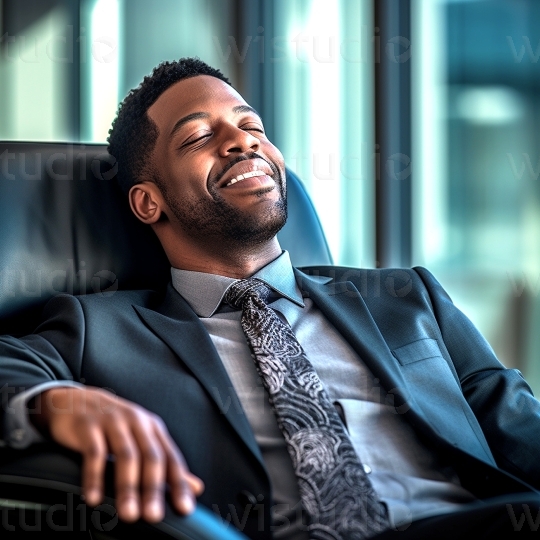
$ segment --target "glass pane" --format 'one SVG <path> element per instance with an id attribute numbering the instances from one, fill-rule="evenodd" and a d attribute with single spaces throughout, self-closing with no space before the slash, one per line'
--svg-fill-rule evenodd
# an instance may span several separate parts
<path id="1" fill-rule="evenodd" d="M 94 142 L 101 142 L 106 140 L 112 121 L 115 116 L 119 99 L 119 80 L 120 70 L 119 47 L 120 28 L 119 23 L 119 0 L 97 0 L 85 4 L 85 10 L 82 15 L 90 31 L 90 37 L 86 52 L 86 62 L 82 63 L 81 70 L 85 72 L 86 77 L 84 81 L 82 107 L 83 116 L 82 129 L 82 139 Z"/>
<path id="2" fill-rule="evenodd" d="M 36 16 L 32 17 L 32 10 L 21 4 L 16 4 L 9 10 L 4 11 L 11 16 L 2 22 L 4 29 L 0 46 L 0 138 L 15 140 L 71 140 L 73 136 L 70 115 L 72 111 L 69 105 L 70 97 L 68 78 L 73 56 L 74 29 L 69 23 L 68 13 L 61 5 L 42 11 L 36 6 L 34 11 Z"/>
<path id="3" fill-rule="evenodd" d="M 323 0 L 277 0 L 275 4 L 278 23 L 274 42 L 276 121 L 276 144 L 283 152 L 287 163 L 305 182 L 320 216 L 335 262 L 343 265 L 374 266 L 374 149 L 372 93 L 373 81 L 373 41 L 372 16 L 370 3 L 353 0 L 330 2 Z"/>
<path id="4" fill-rule="evenodd" d="M 83 139 L 96 142 L 105 141 L 111 123 L 116 113 L 118 102 L 162 61 L 178 59 L 183 56 L 197 56 L 211 65 L 221 69 L 234 81 L 236 73 L 229 74 L 228 55 L 219 46 L 232 32 L 232 0 L 155 0 L 151 2 L 144 0 L 91 0 L 84 3 L 83 26 L 88 26 L 91 39 L 91 52 L 88 63 L 82 65 L 83 75 L 83 124 L 82 129 Z"/>
<path id="5" fill-rule="evenodd" d="M 428 2 L 416 0 L 414 4 L 414 109 L 415 217 L 415 263 L 425 265 L 434 272 L 457 303 L 481 330 L 506 366 L 520 368 L 536 390 L 540 392 L 540 366 L 538 332 L 540 309 L 538 298 L 540 287 L 540 169 L 537 122 L 540 111 L 538 60 L 540 56 L 538 21 L 540 4 L 533 0 L 434 1 Z"/>

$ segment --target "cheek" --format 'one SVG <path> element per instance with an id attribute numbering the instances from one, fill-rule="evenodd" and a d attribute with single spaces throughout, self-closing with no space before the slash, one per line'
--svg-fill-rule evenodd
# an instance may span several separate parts
<path id="1" fill-rule="evenodd" d="M 283 178 L 285 178 L 285 164 L 283 156 L 277 148 L 272 145 L 265 149 L 265 153 L 275 166 L 277 166 L 282 174 Z"/>
<path id="2" fill-rule="evenodd" d="M 208 164 L 207 160 L 201 159 L 185 159 L 175 161 L 169 166 L 168 170 L 170 182 L 168 182 L 177 193 L 186 196 L 192 196 L 196 194 L 200 194 L 207 191 L 208 183 Z"/>
<path id="3" fill-rule="evenodd" d="M 283 156 L 278 148 L 273 145 L 272 143 L 268 143 L 268 147 L 267 151 L 268 153 L 276 163 L 282 165 L 284 164 L 284 160 Z"/>
<path id="4" fill-rule="evenodd" d="M 213 161 L 203 155 L 197 155 L 183 160 L 179 165 L 180 174 L 184 174 L 186 178 L 189 178 L 190 185 L 196 189 L 206 188 L 209 182 L 209 178 L 213 177 L 212 165 Z"/>

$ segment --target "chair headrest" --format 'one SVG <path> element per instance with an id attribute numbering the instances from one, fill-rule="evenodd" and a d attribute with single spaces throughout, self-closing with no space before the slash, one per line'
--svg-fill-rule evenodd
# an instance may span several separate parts
<path id="1" fill-rule="evenodd" d="M 14 142 L 0 142 L 0 333 L 20 334 L 33 330 L 45 301 L 61 292 L 76 294 L 112 294 L 119 289 L 160 288 L 170 280 L 170 267 L 163 250 L 152 230 L 134 217 L 123 194 L 115 181 L 116 161 L 107 153 L 105 145 L 89 144 Z M 289 220 L 278 236 L 283 248 L 289 250 L 294 265 L 331 264 L 331 258 L 319 220 L 303 185 L 292 171 L 287 170 Z"/>

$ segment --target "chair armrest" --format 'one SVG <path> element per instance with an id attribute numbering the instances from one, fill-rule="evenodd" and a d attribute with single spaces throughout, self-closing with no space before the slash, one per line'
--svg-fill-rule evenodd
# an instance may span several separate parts
<path id="1" fill-rule="evenodd" d="M 108 463 L 106 473 L 106 494 L 102 503 L 95 508 L 87 507 L 81 497 L 80 479 L 81 475 L 81 456 L 52 443 L 35 444 L 24 450 L 0 449 L 0 506 L 3 527 L 11 532 L 47 531 L 79 533 L 82 537 L 89 538 L 87 530 L 92 530 L 92 538 L 109 539 L 133 538 L 137 533 L 153 538 L 192 540 L 246 540 L 245 536 L 231 526 L 227 526 L 211 511 L 199 504 L 191 516 L 180 516 L 167 505 L 165 519 L 158 524 L 150 524 L 140 520 L 132 525 L 119 521 L 114 507 L 113 486 L 113 463 Z"/>

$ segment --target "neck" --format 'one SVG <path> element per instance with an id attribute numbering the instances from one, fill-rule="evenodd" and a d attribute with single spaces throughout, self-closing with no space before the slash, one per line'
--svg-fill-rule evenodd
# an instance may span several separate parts
<path id="1" fill-rule="evenodd" d="M 254 246 L 231 246 L 221 242 L 219 246 L 199 245 L 201 244 L 187 246 L 176 243 L 171 244 L 161 241 L 171 264 L 175 268 L 186 270 L 208 273 L 240 279 L 249 277 L 281 255 L 282 251 L 276 237 L 267 242 Z"/>

